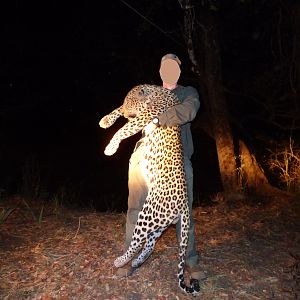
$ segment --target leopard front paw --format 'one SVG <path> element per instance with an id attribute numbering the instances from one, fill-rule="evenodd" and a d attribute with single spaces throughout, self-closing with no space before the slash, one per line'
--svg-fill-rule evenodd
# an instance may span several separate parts
<path id="1" fill-rule="evenodd" d="M 100 127 L 105 129 L 111 126 L 111 121 L 109 117 L 110 116 L 105 116 L 100 120 L 99 125 Z"/>
<path id="2" fill-rule="evenodd" d="M 113 156 L 111 155 L 115 154 L 119 146 L 119 144 L 115 143 L 109 143 L 106 147 L 104 153 L 104 154 L 108 156 Z"/>

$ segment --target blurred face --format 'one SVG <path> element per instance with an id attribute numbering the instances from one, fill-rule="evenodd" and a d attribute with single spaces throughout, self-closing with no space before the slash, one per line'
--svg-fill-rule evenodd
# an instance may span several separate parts
<path id="1" fill-rule="evenodd" d="M 166 59 L 168 60 L 164 60 L 161 64 L 160 71 L 160 76 L 163 82 L 164 82 L 171 85 L 176 84 L 180 76 L 181 71 L 179 66 L 177 62 L 171 59 Z"/>

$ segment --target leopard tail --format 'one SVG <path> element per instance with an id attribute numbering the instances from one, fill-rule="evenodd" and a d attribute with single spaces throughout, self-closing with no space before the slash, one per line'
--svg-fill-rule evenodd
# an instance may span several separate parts
<path id="1" fill-rule="evenodd" d="M 199 293 L 200 289 L 198 280 L 191 279 L 190 283 L 190 287 L 185 284 L 184 273 L 185 259 L 187 246 L 188 238 L 189 218 L 186 214 L 181 214 L 180 218 L 181 222 L 181 224 L 187 224 L 187 226 L 181 226 L 181 236 L 180 245 L 179 258 L 179 262 L 178 266 L 179 270 L 177 277 L 178 277 L 178 284 L 181 290 L 186 293 L 195 296 Z"/>

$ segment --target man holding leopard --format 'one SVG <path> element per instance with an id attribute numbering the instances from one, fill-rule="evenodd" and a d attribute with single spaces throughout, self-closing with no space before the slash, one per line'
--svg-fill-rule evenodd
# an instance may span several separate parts
<path id="1" fill-rule="evenodd" d="M 160 75 L 163 82 L 163 87 L 174 93 L 178 98 L 181 103 L 174 106 L 154 118 L 152 126 L 163 126 L 161 127 L 181 126 L 181 137 L 183 149 L 184 161 L 184 166 L 186 177 L 188 200 L 188 204 L 190 212 L 190 225 L 188 235 L 188 243 L 185 261 L 187 269 L 193 279 L 200 280 L 205 277 L 198 264 L 198 253 L 196 249 L 194 222 L 192 216 L 193 190 L 193 171 L 190 159 L 193 153 L 193 144 L 190 126 L 190 122 L 194 119 L 200 106 L 199 96 L 195 88 L 191 87 L 184 87 L 177 84 L 181 72 L 180 68 L 181 62 L 177 56 L 173 54 L 167 54 L 161 58 Z M 129 187 L 128 206 L 126 226 L 125 251 L 129 247 L 137 220 L 148 193 L 148 187 L 142 172 L 142 168 L 145 149 L 143 137 L 138 142 L 130 159 L 129 170 L 128 189 Z M 131 276 L 136 269 L 129 264 L 125 266 L 118 268 L 116 275 L 119 278 Z M 180 232 L 180 221 L 176 226 L 177 237 L 179 240 Z M 122 113 L 118 108 L 115 112 L 116 117 Z M 101 127 L 105 127 L 101 125 L 103 118 L 100 122 Z"/>

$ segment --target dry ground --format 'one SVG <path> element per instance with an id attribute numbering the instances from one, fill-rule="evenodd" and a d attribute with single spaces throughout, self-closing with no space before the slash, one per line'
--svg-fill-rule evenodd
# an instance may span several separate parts
<path id="1" fill-rule="evenodd" d="M 117 280 L 114 276 L 113 260 L 121 253 L 124 236 L 125 215 L 113 213 L 98 213 L 90 211 L 73 211 L 62 208 L 45 207 L 42 220 L 32 221 L 31 213 L 20 199 L 1 201 L 0 207 L 13 207 L 14 202 L 18 201 L 18 207 L 0 227 L 0 299 L 142 299 L 190 299 L 194 297 L 184 295 L 177 286 L 177 246 L 174 226 L 168 229 L 158 243 L 154 252 L 147 262 L 128 279 Z M 201 283 L 201 292 L 197 299 L 300 299 L 300 277 L 300 199 L 285 199 L 274 197 L 265 201 L 244 201 L 220 203 L 210 207 L 194 208 L 194 215 L 202 266 L 207 275 L 207 279 Z M 35 215 L 38 216 L 41 208 L 36 206 Z"/>

